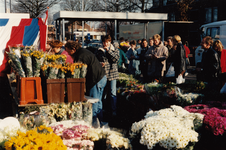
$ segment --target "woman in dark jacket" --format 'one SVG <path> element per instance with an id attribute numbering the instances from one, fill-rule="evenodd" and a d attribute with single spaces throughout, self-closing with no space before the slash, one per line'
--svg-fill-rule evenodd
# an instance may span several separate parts
<path id="1" fill-rule="evenodd" d="M 179 35 L 175 35 L 173 38 L 173 42 L 175 46 L 176 44 L 176 49 L 174 53 L 173 54 L 173 64 L 175 72 L 175 78 L 176 78 L 180 75 L 184 76 L 184 74 L 186 70 L 186 54 L 184 46 L 182 45 L 181 38 Z"/>

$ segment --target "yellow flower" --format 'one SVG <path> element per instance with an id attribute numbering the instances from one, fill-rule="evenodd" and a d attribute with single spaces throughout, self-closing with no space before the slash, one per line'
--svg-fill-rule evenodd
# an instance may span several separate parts
<path id="1" fill-rule="evenodd" d="M 51 131 L 54 131 L 49 127 L 43 126 L 41 126 L 34 129 L 35 130 L 30 130 L 25 133 L 19 132 L 18 131 L 18 136 L 14 137 L 12 137 L 9 141 L 5 142 L 5 146 L 6 150 L 11 150 L 13 146 L 17 150 L 39 150 L 39 149 L 43 150 L 47 149 L 46 150 L 52 149 L 51 150 L 57 149 L 55 150 L 66 150 L 67 148 L 63 143 L 62 139 Z M 45 133 L 38 133 L 37 130 L 42 131 L 42 132 L 47 130 L 49 132 Z"/>

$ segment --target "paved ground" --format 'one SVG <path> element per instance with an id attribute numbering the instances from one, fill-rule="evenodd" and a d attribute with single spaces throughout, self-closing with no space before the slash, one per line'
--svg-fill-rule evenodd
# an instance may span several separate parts
<path id="1" fill-rule="evenodd" d="M 189 75 L 185 76 L 185 80 L 196 80 L 195 68 L 197 67 L 193 66 L 189 66 L 187 70 L 188 74 Z"/>

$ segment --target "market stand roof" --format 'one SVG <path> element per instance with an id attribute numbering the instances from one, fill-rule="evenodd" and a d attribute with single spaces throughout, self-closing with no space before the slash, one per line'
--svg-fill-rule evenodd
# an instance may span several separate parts
<path id="1" fill-rule="evenodd" d="M 130 21 L 148 21 L 155 20 L 159 21 L 163 20 L 167 20 L 168 16 L 168 14 L 166 13 L 138 13 L 120 12 L 106 12 L 88 11 L 59 11 L 53 15 L 53 19 L 56 20 L 60 19 L 64 19 L 71 20 L 69 19 L 84 20 L 94 21 L 109 20 L 113 20 Z"/>

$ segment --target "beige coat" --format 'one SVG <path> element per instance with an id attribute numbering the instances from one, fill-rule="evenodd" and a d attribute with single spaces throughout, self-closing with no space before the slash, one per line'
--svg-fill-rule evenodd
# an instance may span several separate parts
<path id="1" fill-rule="evenodd" d="M 162 42 L 157 46 L 155 45 L 150 47 L 146 53 L 145 56 L 147 60 L 148 66 L 148 76 L 150 76 L 159 77 L 164 75 L 164 71 L 166 70 L 166 60 L 168 57 L 168 51 L 167 47 L 164 46 Z M 157 58 L 152 59 L 151 56 L 153 56 L 154 54 Z"/>

